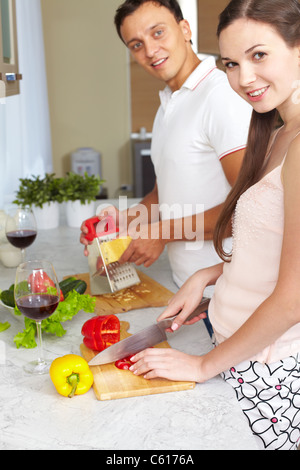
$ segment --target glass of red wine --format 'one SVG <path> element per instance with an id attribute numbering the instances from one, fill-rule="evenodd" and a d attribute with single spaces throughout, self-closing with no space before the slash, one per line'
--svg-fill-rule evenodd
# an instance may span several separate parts
<path id="1" fill-rule="evenodd" d="M 9 212 L 7 216 L 5 230 L 6 236 L 11 245 L 15 247 L 20 248 L 22 253 L 22 261 L 25 262 L 25 249 L 33 243 L 37 235 L 37 226 L 34 214 L 30 207 L 18 207 L 14 208 Z"/>
<path id="2" fill-rule="evenodd" d="M 25 370 L 30 373 L 37 374 L 41 374 L 48 373 L 50 364 L 44 359 L 42 342 L 41 325 L 42 320 L 47 318 L 54 313 L 59 303 L 60 295 L 60 290 L 58 280 L 53 266 L 48 260 L 35 260 L 33 261 L 28 261 L 19 265 L 17 269 L 14 290 L 15 302 L 18 308 L 23 315 L 28 318 L 36 321 L 37 331 L 38 357 L 37 361 L 30 363 L 25 366 Z"/>

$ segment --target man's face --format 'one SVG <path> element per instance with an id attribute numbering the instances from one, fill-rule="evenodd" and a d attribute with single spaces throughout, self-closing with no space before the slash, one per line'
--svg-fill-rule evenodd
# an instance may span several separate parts
<path id="1" fill-rule="evenodd" d="M 191 72 L 191 67 L 190 62 L 192 59 L 190 39 L 191 39 L 191 31 L 187 21 L 183 20 L 178 23 L 172 13 L 165 7 L 151 1 L 149 1 L 140 6 L 134 13 L 126 17 L 121 27 L 121 34 L 124 41 L 136 61 L 150 74 L 168 84 L 172 91 L 179 89 Z"/>

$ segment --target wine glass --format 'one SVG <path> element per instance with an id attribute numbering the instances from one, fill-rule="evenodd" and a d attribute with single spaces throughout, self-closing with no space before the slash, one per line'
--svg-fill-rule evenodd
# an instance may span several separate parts
<path id="1" fill-rule="evenodd" d="M 22 261 L 25 262 L 25 249 L 33 243 L 37 235 L 37 226 L 34 214 L 30 207 L 26 206 L 27 207 L 19 207 L 15 208 L 8 212 L 6 220 L 5 230 L 6 236 L 10 244 L 16 247 L 21 249 L 22 257 Z"/>
<path id="2" fill-rule="evenodd" d="M 14 289 L 15 303 L 23 315 L 36 321 L 38 342 L 38 360 L 30 363 L 25 366 L 25 370 L 30 373 L 39 374 L 47 373 L 49 370 L 50 363 L 45 360 L 43 354 L 41 327 L 42 320 L 47 318 L 53 314 L 58 305 L 60 297 L 60 290 L 58 280 L 54 268 L 50 262 L 46 260 L 36 260 L 32 261 L 28 261 L 19 265 L 17 269 Z"/>

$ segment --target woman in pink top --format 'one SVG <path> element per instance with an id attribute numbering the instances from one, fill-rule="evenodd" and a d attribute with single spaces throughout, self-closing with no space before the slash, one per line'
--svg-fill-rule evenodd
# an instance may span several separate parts
<path id="1" fill-rule="evenodd" d="M 170 317 L 181 311 L 171 329 L 178 329 L 200 302 L 205 286 L 215 284 L 215 292 L 210 304 L 209 316 L 215 332 L 216 347 L 203 357 L 193 356 L 171 349 L 148 349 L 136 355 L 132 369 L 135 374 L 143 374 L 146 378 L 163 377 L 170 379 L 203 382 L 221 373 L 235 389 L 240 403 L 253 432 L 263 449 L 296 449 L 299 444 L 300 428 L 300 122 L 300 6 L 297 0 L 232 0 L 220 16 L 218 33 L 221 56 L 232 88 L 254 108 L 245 158 L 238 181 L 228 197 L 215 233 L 215 246 L 224 263 L 197 272 L 184 284 L 159 319 Z M 222 242 L 232 225 L 233 245 L 232 253 L 223 253 Z"/>

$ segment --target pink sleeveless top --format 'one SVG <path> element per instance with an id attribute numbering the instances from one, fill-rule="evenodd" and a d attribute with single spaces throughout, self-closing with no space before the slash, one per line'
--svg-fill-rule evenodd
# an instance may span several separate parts
<path id="1" fill-rule="evenodd" d="M 210 303 L 209 316 L 214 329 L 216 338 L 219 343 L 225 340 L 241 327 L 263 301 L 270 296 L 276 285 L 278 276 L 284 227 L 284 196 L 281 178 L 281 172 L 284 161 L 283 162 L 246 191 L 239 199 L 235 210 L 233 226 L 233 239 L 232 258 L 230 263 L 224 263 L 223 273 L 218 280 L 215 287 L 214 295 Z M 300 351 L 300 323 L 290 329 L 273 344 L 266 348 L 257 355 L 250 359 L 265 363 L 272 363 L 296 353 Z"/>

